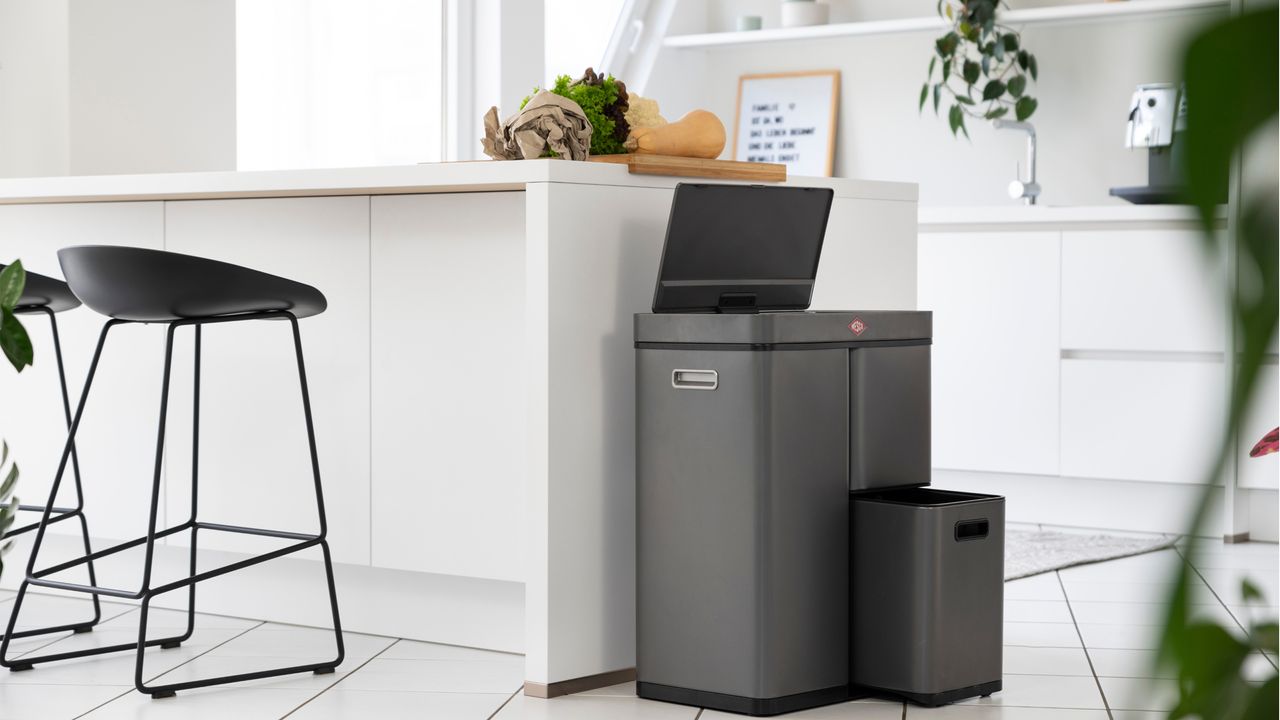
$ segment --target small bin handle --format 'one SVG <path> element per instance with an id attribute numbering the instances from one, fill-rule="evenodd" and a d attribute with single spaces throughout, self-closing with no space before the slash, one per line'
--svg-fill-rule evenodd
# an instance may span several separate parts
<path id="1" fill-rule="evenodd" d="M 989 522 L 987 518 L 963 520 L 956 523 L 954 533 L 957 542 L 976 540 L 987 537 L 989 533 Z"/>
<path id="2" fill-rule="evenodd" d="M 671 383 L 673 388 L 680 389 L 707 390 L 716 390 L 718 386 L 718 372 L 714 370 L 692 369 L 673 369 Z"/>

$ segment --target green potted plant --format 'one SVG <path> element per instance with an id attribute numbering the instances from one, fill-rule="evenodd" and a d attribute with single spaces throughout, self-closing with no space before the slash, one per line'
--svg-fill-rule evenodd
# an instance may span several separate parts
<path id="1" fill-rule="evenodd" d="M 1187 183 L 1185 202 L 1194 206 L 1203 225 L 1206 258 L 1218 257 L 1224 241 L 1233 245 L 1241 277 L 1252 281 L 1235 283 L 1229 303 L 1241 342 L 1230 394 L 1227 420 L 1187 533 L 1188 543 L 1183 553 L 1193 560 L 1200 550 L 1215 492 L 1214 482 L 1233 453 L 1251 398 L 1259 389 L 1261 371 L 1280 316 L 1280 246 L 1280 222 L 1276 187 L 1234 198 L 1239 207 L 1229 208 L 1240 220 L 1226 238 L 1216 229 L 1222 182 L 1239 150 L 1255 132 L 1274 121 L 1280 101 L 1280 63 L 1275 32 L 1280 16 L 1275 5 L 1214 22 L 1193 37 L 1184 58 L 1183 74 L 1189 99 L 1183 173 Z M 1277 693 L 1280 681 L 1274 667 L 1262 678 L 1245 676 L 1245 662 L 1259 651 L 1276 655 L 1280 633 L 1274 619 L 1248 619 L 1248 626 L 1240 629 L 1192 616 L 1190 600 L 1194 572 L 1190 563 L 1181 563 L 1177 571 L 1167 611 L 1159 662 L 1176 676 L 1178 698 L 1169 718 L 1213 718 L 1217 720 L 1272 720 L 1279 716 Z M 1245 579 L 1240 592 L 1245 601 L 1261 598 L 1261 591 Z M 1271 434 L 1254 449 L 1261 455 L 1275 439 Z"/>
<path id="2" fill-rule="evenodd" d="M 1012 114 L 1017 121 L 1029 120 L 1037 108 L 1039 102 L 1028 93 L 1028 84 L 1038 78 L 1037 58 L 1023 46 L 1020 33 L 998 21 L 1001 0 L 938 0 L 937 11 L 950 25 L 949 31 L 934 41 L 934 53 L 930 60 L 927 79 L 920 91 L 919 108 L 921 112 L 931 95 L 935 114 L 939 114 L 944 99 L 949 103 L 948 120 L 953 136 L 962 132 L 967 137 L 966 118 L 993 120 Z"/>
<path id="3" fill-rule="evenodd" d="M 14 311 L 21 297 L 25 284 L 25 272 L 20 261 L 16 260 L 0 271 L 0 348 L 18 373 L 31 364 L 33 359 L 33 349 L 29 336 Z M 19 504 L 13 494 L 19 475 L 19 469 L 16 463 L 10 462 L 8 443 L 0 439 L 0 539 L 4 536 L 12 525 Z M 10 541 L 0 542 L 0 574 L 3 573 L 3 556 L 10 546 Z"/>

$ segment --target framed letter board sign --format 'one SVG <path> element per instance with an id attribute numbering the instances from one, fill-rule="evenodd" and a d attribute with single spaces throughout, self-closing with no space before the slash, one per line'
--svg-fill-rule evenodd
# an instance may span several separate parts
<path id="1" fill-rule="evenodd" d="M 839 88 L 839 70 L 820 71 L 746 75 L 740 77 L 734 135 L 734 159 L 785 164 L 789 175 L 832 176 Z"/>

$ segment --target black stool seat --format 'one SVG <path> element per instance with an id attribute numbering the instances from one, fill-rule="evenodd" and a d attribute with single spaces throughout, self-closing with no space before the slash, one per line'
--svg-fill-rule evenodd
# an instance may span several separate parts
<path id="1" fill-rule="evenodd" d="M 328 307 L 324 295 L 312 286 L 229 263 L 159 250 L 114 246 L 79 246 L 61 249 L 58 254 L 67 283 L 78 298 L 94 311 L 116 319 L 140 322 L 168 322 L 186 319 L 220 317 L 256 312 L 284 310 L 299 318 L 320 314 Z"/>
<path id="2" fill-rule="evenodd" d="M 47 308 L 54 312 L 60 312 L 78 307 L 81 303 L 65 282 L 54 278 L 26 271 L 26 278 L 23 292 L 16 307 L 21 308 Z M 0 271 L 7 266 L 0 263 Z"/>

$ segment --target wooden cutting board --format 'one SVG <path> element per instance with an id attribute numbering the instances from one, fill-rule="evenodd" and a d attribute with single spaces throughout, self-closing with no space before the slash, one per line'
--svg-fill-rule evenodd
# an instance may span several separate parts
<path id="1" fill-rule="evenodd" d="M 646 154 L 623 154 L 591 156 L 588 161 L 627 164 L 630 174 L 658 175 L 766 182 L 784 182 L 787 178 L 786 166 L 781 164 L 706 159 Z"/>

